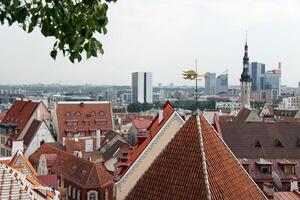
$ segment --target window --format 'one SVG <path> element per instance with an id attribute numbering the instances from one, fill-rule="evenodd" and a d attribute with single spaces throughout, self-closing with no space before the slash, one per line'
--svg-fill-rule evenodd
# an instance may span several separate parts
<path id="1" fill-rule="evenodd" d="M 72 196 L 73 199 L 77 198 L 76 197 L 76 187 L 73 187 Z"/>
<path id="2" fill-rule="evenodd" d="M 86 126 L 90 126 L 90 121 L 84 121 L 84 125 Z"/>
<path id="3" fill-rule="evenodd" d="M 96 114 L 97 113 L 93 111 L 89 114 L 91 114 L 91 116 L 95 116 Z"/>
<path id="4" fill-rule="evenodd" d="M 76 112 L 75 115 L 76 116 L 80 116 L 82 114 L 80 112 Z"/>
<path id="5" fill-rule="evenodd" d="M 92 190 L 87 193 L 88 200 L 98 200 L 98 196 L 96 195 L 98 195 L 97 191 Z"/>
<path id="6" fill-rule="evenodd" d="M 1 144 L 5 144 L 5 137 L 1 137 Z"/>
<path id="7" fill-rule="evenodd" d="M 3 148 L 1 148 L 1 155 L 4 156 L 5 156 L 5 149 Z"/>
<path id="8" fill-rule="evenodd" d="M 67 126 L 77 126 L 78 124 L 78 122 L 66 122 Z"/>
<path id="9" fill-rule="evenodd" d="M 261 173 L 264 174 L 271 174 L 271 166 L 269 165 L 261 165 Z"/>
<path id="10" fill-rule="evenodd" d="M 71 113 L 70 112 L 66 112 L 65 115 L 66 116 L 71 116 Z"/>
<path id="11" fill-rule="evenodd" d="M 80 200 L 80 190 L 77 190 L 77 200 Z"/>
<path id="12" fill-rule="evenodd" d="M 72 197 L 71 196 L 71 192 L 72 188 L 71 185 L 69 185 L 68 190 L 68 196 Z"/>
<path id="13" fill-rule="evenodd" d="M 100 116 L 104 116 L 105 114 L 105 112 L 104 111 L 100 111 L 99 114 Z"/>
<path id="14" fill-rule="evenodd" d="M 261 148 L 262 146 L 259 141 L 256 141 L 255 144 L 256 149 L 257 148 Z"/>
<path id="15" fill-rule="evenodd" d="M 284 169 L 285 174 L 295 174 L 295 166 L 293 165 L 286 165 L 285 164 Z"/>
<path id="16" fill-rule="evenodd" d="M 105 200 L 108 200 L 108 194 L 109 196 L 108 191 L 106 188 L 105 193 Z"/>
<path id="17" fill-rule="evenodd" d="M 283 147 L 283 145 L 280 140 L 276 139 L 275 139 L 274 143 L 276 147 Z"/>

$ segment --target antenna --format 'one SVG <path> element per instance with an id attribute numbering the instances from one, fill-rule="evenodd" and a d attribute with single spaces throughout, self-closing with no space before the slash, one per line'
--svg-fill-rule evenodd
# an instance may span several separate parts
<path id="1" fill-rule="evenodd" d="M 245 42 L 247 45 L 247 35 L 248 31 L 246 29 L 245 34 Z"/>

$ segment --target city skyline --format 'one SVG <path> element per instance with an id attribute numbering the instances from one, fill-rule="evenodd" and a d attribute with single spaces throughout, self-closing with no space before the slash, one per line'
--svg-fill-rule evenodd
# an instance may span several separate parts
<path id="1" fill-rule="evenodd" d="M 2 48 L 0 48 L 1 59 L 0 70 L 2 74 L 0 84 L 56 83 L 69 84 L 83 84 L 88 83 L 98 85 L 130 85 L 130 74 L 135 71 L 151 71 L 155 75 L 153 85 L 174 83 L 176 85 L 193 85 L 193 83 L 183 80 L 181 76 L 183 70 L 194 67 L 194 58 L 198 58 L 198 70 L 205 72 L 214 72 L 218 75 L 228 68 L 229 72 L 229 85 L 239 85 L 239 75 L 242 71 L 241 60 L 245 36 L 245 30 L 248 30 L 248 39 L 251 62 L 265 63 L 267 69 L 275 69 L 278 62 L 282 61 L 282 84 L 296 87 L 299 81 L 295 70 L 300 63 L 297 57 L 299 53 L 298 45 L 300 41 L 298 37 L 300 30 L 297 26 L 300 16 L 296 11 L 300 8 L 300 4 L 296 1 L 263 1 L 251 1 L 251 7 L 246 7 L 244 3 L 229 1 L 216 1 L 202 2 L 192 1 L 179 4 L 174 0 L 163 2 L 154 1 L 150 2 L 140 2 L 133 0 L 125 3 L 121 1 L 111 5 L 109 9 L 109 22 L 107 35 L 102 38 L 105 54 L 96 59 L 84 60 L 79 64 L 70 64 L 67 58 L 63 58 L 59 55 L 56 61 L 52 60 L 49 55 L 53 39 L 44 39 L 38 31 L 31 34 L 24 33 L 19 27 L 15 26 L 9 28 L 5 25 L 0 30 L 0 41 Z M 204 86 L 204 80 L 199 84 Z M 153 14 L 158 17 L 153 18 Z"/>

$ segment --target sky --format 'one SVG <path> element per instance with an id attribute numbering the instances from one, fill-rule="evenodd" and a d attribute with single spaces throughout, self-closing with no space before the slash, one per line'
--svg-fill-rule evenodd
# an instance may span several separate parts
<path id="1" fill-rule="evenodd" d="M 161 82 L 164 86 L 173 83 L 177 85 L 193 85 L 193 82 L 182 79 L 182 72 L 186 69 L 194 68 L 195 58 L 198 62 L 198 69 L 201 73 L 212 72 L 219 74 L 227 70 L 229 71 L 229 85 L 239 85 L 239 78 L 242 71 L 242 60 L 246 29 L 248 33 L 249 57 L 251 62 L 261 62 L 266 64 L 267 71 L 278 67 L 278 62 L 282 61 L 282 84 L 296 87 L 300 79 L 300 11 L 300 1 L 296 0 L 190 0 L 186 1 L 170 0 L 119 0 L 115 3 L 110 3 L 108 13 L 109 21 L 107 34 L 100 37 L 105 52 L 103 56 L 87 60 L 83 59 L 80 63 L 72 64 L 67 57 L 60 56 L 54 61 L 49 55 L 54 42 L 54 38 L 44 38 L 38 29 L 30 34 L 25 33 L 18 25 L 0 27 L 0 84 L 21 84 L 44 83 L 115 85 L 131 85 L 131 73 L 137 71 L 148 71 L 153 72 L 153 80 L 154 86 Z"/>

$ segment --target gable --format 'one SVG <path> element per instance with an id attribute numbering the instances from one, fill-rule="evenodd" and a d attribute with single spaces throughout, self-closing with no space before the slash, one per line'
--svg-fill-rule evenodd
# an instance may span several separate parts
<path id="1" fill-rule="evenodd" d="M 121 178 L 116 184 L 117 192 L 117 198 L 124 199 L 129 192 L 135 185 L 137 181 L 144 173 L 150 166 L 159 154 L 163 151 L 166 146 L 183 124 L 184 122 L 177 112 L 173 112 L 170 118 L 166 121 L 164 125 L 158 132 L 151 140 L 143 150 Z"/>
<path id="2" fill-rule="evenodd" d="M 248 122 L 261 122 L 262 120 L 254 110 L 251 110 L 251 111 L 245 121 Z"/>

